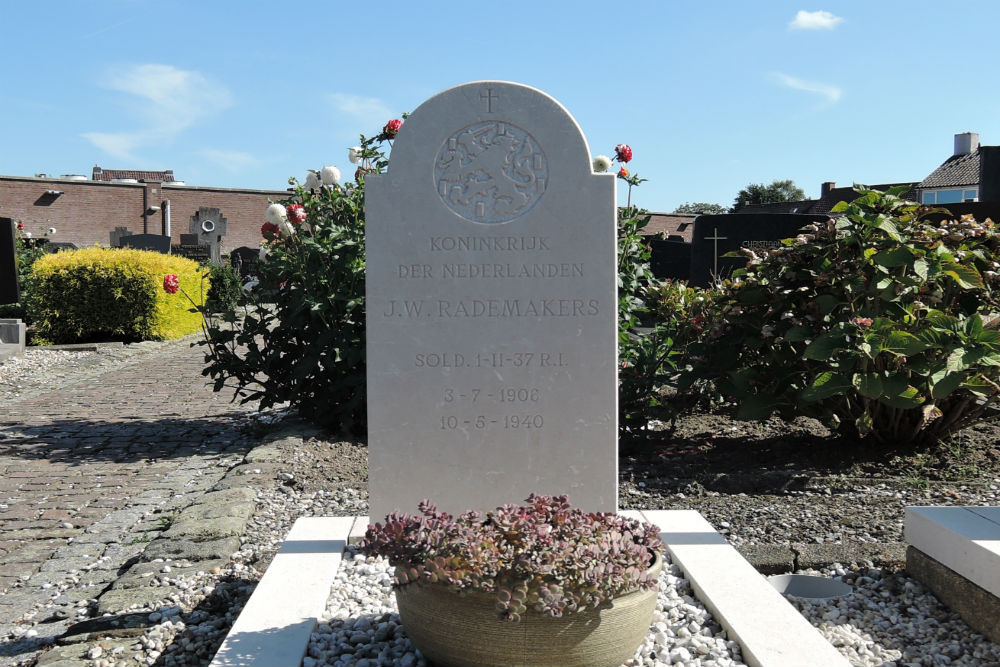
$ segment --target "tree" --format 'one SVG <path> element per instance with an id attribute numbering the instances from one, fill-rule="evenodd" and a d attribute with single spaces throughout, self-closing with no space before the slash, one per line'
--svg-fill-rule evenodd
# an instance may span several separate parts
<path id="1" fill-rule="evenodd" d="M 685 202 L 676 208 L 672 213 L 685 214 L 724 214 L 730 212 L 727 208 L 721 205 L 713 203 L 698 202 L 690 203 Z"/>
<path id="2" fill-rule="evenodd" d="M 792 179 L 773 181 L 770 185 L 758 184 L 750 184 L 745 188 L 739 191 L 735 199 L 733 208 L 734 212 L 747 205 L 760 205 L 778 202 L 800 201 L 806 199 L 805 192 L 794 184 Z"/>

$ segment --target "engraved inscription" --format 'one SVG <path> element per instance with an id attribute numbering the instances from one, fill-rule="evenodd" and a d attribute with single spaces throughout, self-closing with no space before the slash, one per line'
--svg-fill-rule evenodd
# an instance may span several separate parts
<path id="1" fill-rule="evenodd" d="M 448 208 L 465 219 L 480 223 L 496 224 L 508 222 L 524 215 L 536 204 L 544 193 L 547 182 L 547 163 L 545 155 L 538 143 L 528 132 L 511 123 L 503 121 L 485 121 L 466 126 L 447 139 L 438 154 L 435 165 L 435 180 L 439 195 Z M 493 97 L 486 100 L 492 105 Z"/>

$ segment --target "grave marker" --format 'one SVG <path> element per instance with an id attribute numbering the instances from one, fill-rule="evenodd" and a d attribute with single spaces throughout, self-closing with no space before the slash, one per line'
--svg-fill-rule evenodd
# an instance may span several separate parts
<path id="1" fill-rule="evenodd" d="M 260 249 L 244 246 L 231 250 L 230 255 L 230 262 L 234 269 L 240 274 L 241 278 L 245 280 L 250 277 L 256 275 L 256 268 L 259 261 L 260 253 Z"/>
<path id="2" fill-rule="evenodd" d="M 709 286 L 715 277 L 728 278 L 735 269 L 745 266 L 746 258 L 723 257 L 728 253 L 744 247 L 759 251 L 765 248 L 781 245 L 780 240 L 797 236 L 802 228 L 812 222 L 828 220 L 826 215 L 781 214 L 764 213 L 760 214 L 736 214 L 702 215 L 695 218 L 692 238 L 690 280 L 692 285 Z"/>
<path id="3" fill-rule="evenodd" d="M 121 238 L 125 236 L 129 236 L 133 234 L 127 227 L 121 226 L 116 226 L 113 231 L 110 232 L 110 247 L 114 248 L 118 248 L 122 247 Z"/>
<path id="4" fill-rule="evenodd" d="M 189 233 L 198 235 L 198 243 L 209 246 L 208 254 L 211 261 L 215 264 L 221 264 L 221 246 L 222 238 L 227 232 L 227 220 L 218 208 L 200 207 L 197 213 L 190 218 Z"/>
<path id="5" fill-rule="evenodd" d="M 0 218 L 0 305 L 19 302 L 20 297 L 17 266 L 15 232 L 15 221 L 9 218 Z"/>
<path id="6" fill-rule="evenodd" d="M 568 494 L 573 503 L 589 511 L 617 511 L 617 322 L 615 176 L 592 173 L 590 151 L 577 123 L 557 101 L 537 90 L 509 82 L 476 82 L 446 90 L 421 105 L 406 121 L 394 143 L 388 173 L 366 178 L 366 264 L 370 506 L 373 521 L 396 509 L 413 512 L 421 498 L 432 498 L 444 511 L 484 510 L 526 498 L 531 493 Z"/>
<path id="7" fill-rule="evenodd" d="M 120 237 L 121 247 L 126 247 L 138 250 L 145 250 L 158 252 L 166 254 L 170 254 L 170 237 L 156 234 L 134 234 Z"/>

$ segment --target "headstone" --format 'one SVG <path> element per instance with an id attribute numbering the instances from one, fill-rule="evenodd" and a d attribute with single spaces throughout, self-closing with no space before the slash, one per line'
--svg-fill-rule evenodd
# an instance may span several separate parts
<path id="1" fill-rule="evenodd" d="M 617 511 L 617 336 L 615 176 L 593 173 L 588 145 L 577 123 L 557 101 L 537 90 L 509 82 L 476 82 L 449 89 L 428 100 L 407 119 L 394 143 L 388 173 L 366 178 L 366 251 L 368 418 L 370 509 L 374 521 L 395 509 L 413 512 L 421 498 L 431 498 L 445 511 L 484 510 L 525 499 L 530 493 L 568 494 L 572 503 L 589 511 Z"/>
<path id="2" fill-rule="evenodd" d="M 757 214 L 736 214 L 702 215 L 695 217 L 691 248 L 690 284 L 697 286 L 708 286 L 717 278 L 728 278 L 735 269 L 745 266 L 746 258 L 724 257 L 726 253 L 738 251 L 741 247 L 759 251 L 771 247 L 780 246 L 783 239 L 797 236 L 803 228 L 813 222 L 825 221 L 829 217 L 824 215 L 778 214 L 761 213 Z"/>
<path id="3" fill-rule="evenodd" d="M 52 253 L 67 250 L 75 250 L 80 247 L 76 244 L 71 242 L 51 242 L 45 246 L 45 251 Z"/>
<path id="4" fill-rule="evenodd" d="M 662 280 L 686 280 L 690 279 L 692 244 L 688 243 L 683 240 L 665 239 L 656 238 L 648 241 L 650 246 L 650 269 L 656 277 Z"/>
<path id="5" fill-rule="evenodd" d="M 180 234 L 180 244 L 187 246 L 193 246 L 200 245 L 200 234 Z"/>
<path id="6" fill-rule="evenodd" d="M 201 263 L 210 261 L 210 245 L 193 244 L 195 245 L 171 245 L 173 254 Z"/>
<path id="7" fill-rule="evenodd" d="M 17 265 L 15 233 L 15 222 L 9 218 L 0 218 L 0 304 L 9 304 L 19 302 L 20 296 Z"/>
<path id="8" fill-rule="evenodd" d="M 121 240 L 122 237 L 134 234 L 126 227 L 120 226 L 116 226 L 113 231 L 110 232 L 110 248 L 118 248 L 122 247 Z"/>
<path id="9" fill-rule="evenodd" d="M 161 235 L 151 234 L 131 234 L 133 235 L 124 236 L 120 239 L 121 247 L 129 247 L 138 250 L 145 250 L 154 251 L 166 254 L 170 254 L 170 237 Z"/>
<path id="10" fill-rule="evenodd" d="M 256 268 L 259 261 L 260 249 L 244 246 L 230 251 L 230 262 L 234 269 L 240 274 L 241 278 L 245 279 L 256 275 Z"/>
<path id="11" fill-rule="evenodd" d="M 221 243 L 227 228 L 227 219 L 222 216 L 220 208 L 200 207 L 197 213 L 190 218 L 189 233 L 198 235 L 198 244 L 209 245 L 209 259 L 216 264 L 221 264 Z"/>

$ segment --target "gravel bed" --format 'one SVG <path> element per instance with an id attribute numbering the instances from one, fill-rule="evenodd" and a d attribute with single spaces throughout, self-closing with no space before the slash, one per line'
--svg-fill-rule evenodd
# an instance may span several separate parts
<path id="1" fill-rule="evenodd" d="M 366 452 L 362 444 L 312 438 L 292 445 L 282 452 L 280 472 L 257 492 L 257 509 L 248 526 L 240 550 L 226 567 L 174 577 L 174 571 L 186 564 L 165 560 L 158 577 L 181 591 L 157 605 L 129 610 L 147 615 L 151 628 L 126 647 L 95 644 L 88 651 L 92 667 L 207 665 L 295 519 L 301 516 L 343 516 L 367 514 Z M 1000 478 L 987 476 L 972 483 L 901 484 L 898 480 L 812 478 L 801 484 L 746 492 L 712 490 L 662 474 L 654 475 L 637 466 L 621 466 L 620 504 L 624 508 L 697 509 L 735 545 L 824 543 L 835 544 L 902 542 L 902 509 L 908 505 L 997 505 Z M 870 667 L 1000 666 L 1000 647 L 974 632 L 921 585 L 903 572 L 864 561 L 834 565 L 820 572 L 854 585 L 852 595 L 819 603 L 791 598 L 793 603 L 855 665 Z M 310 657 L 317 664 L 376 664 L 381 651 L 400 651 L 398 664 L 420 664 L 419 656 L 407 648 L 385 588 L 388 578 L 383 564 L 353 557 L 345 561 L 343 576 L 359 578 L 351 601 L 333 598 L 330 616 L 318 626 Z M 83 381 L 160 344 L 142 344 L 93 352 L 33 351 L 0 363 L 0 412 L 5 402 L 24 398 L 58 385 Z M 700 644 L 681 634 L 682 627 L 696 637 L 715 622 L 683 597 L 690 594 L 679 571 L 663 574 L 682 601 L 664 608 L 634 664 L 712 667 L 712 658 L 699 654 L 697 646 L 710 643 L 715 665 L 740 665 L 738 653 L 715 653 L 723 645 L 733 648 L 720 633 Z M 346 637 L 355 657 L 333 656 L 333 636 Z M 45 625 L 26 625 L 23 634 L 45 637 Z M 686 625 L 672 615 L 683 612 L 692 614 Z M 65 585 L 71 594 L 75 585 L 70 578 Z M 358 648 L 375 655 L 358 656 Z"/>

